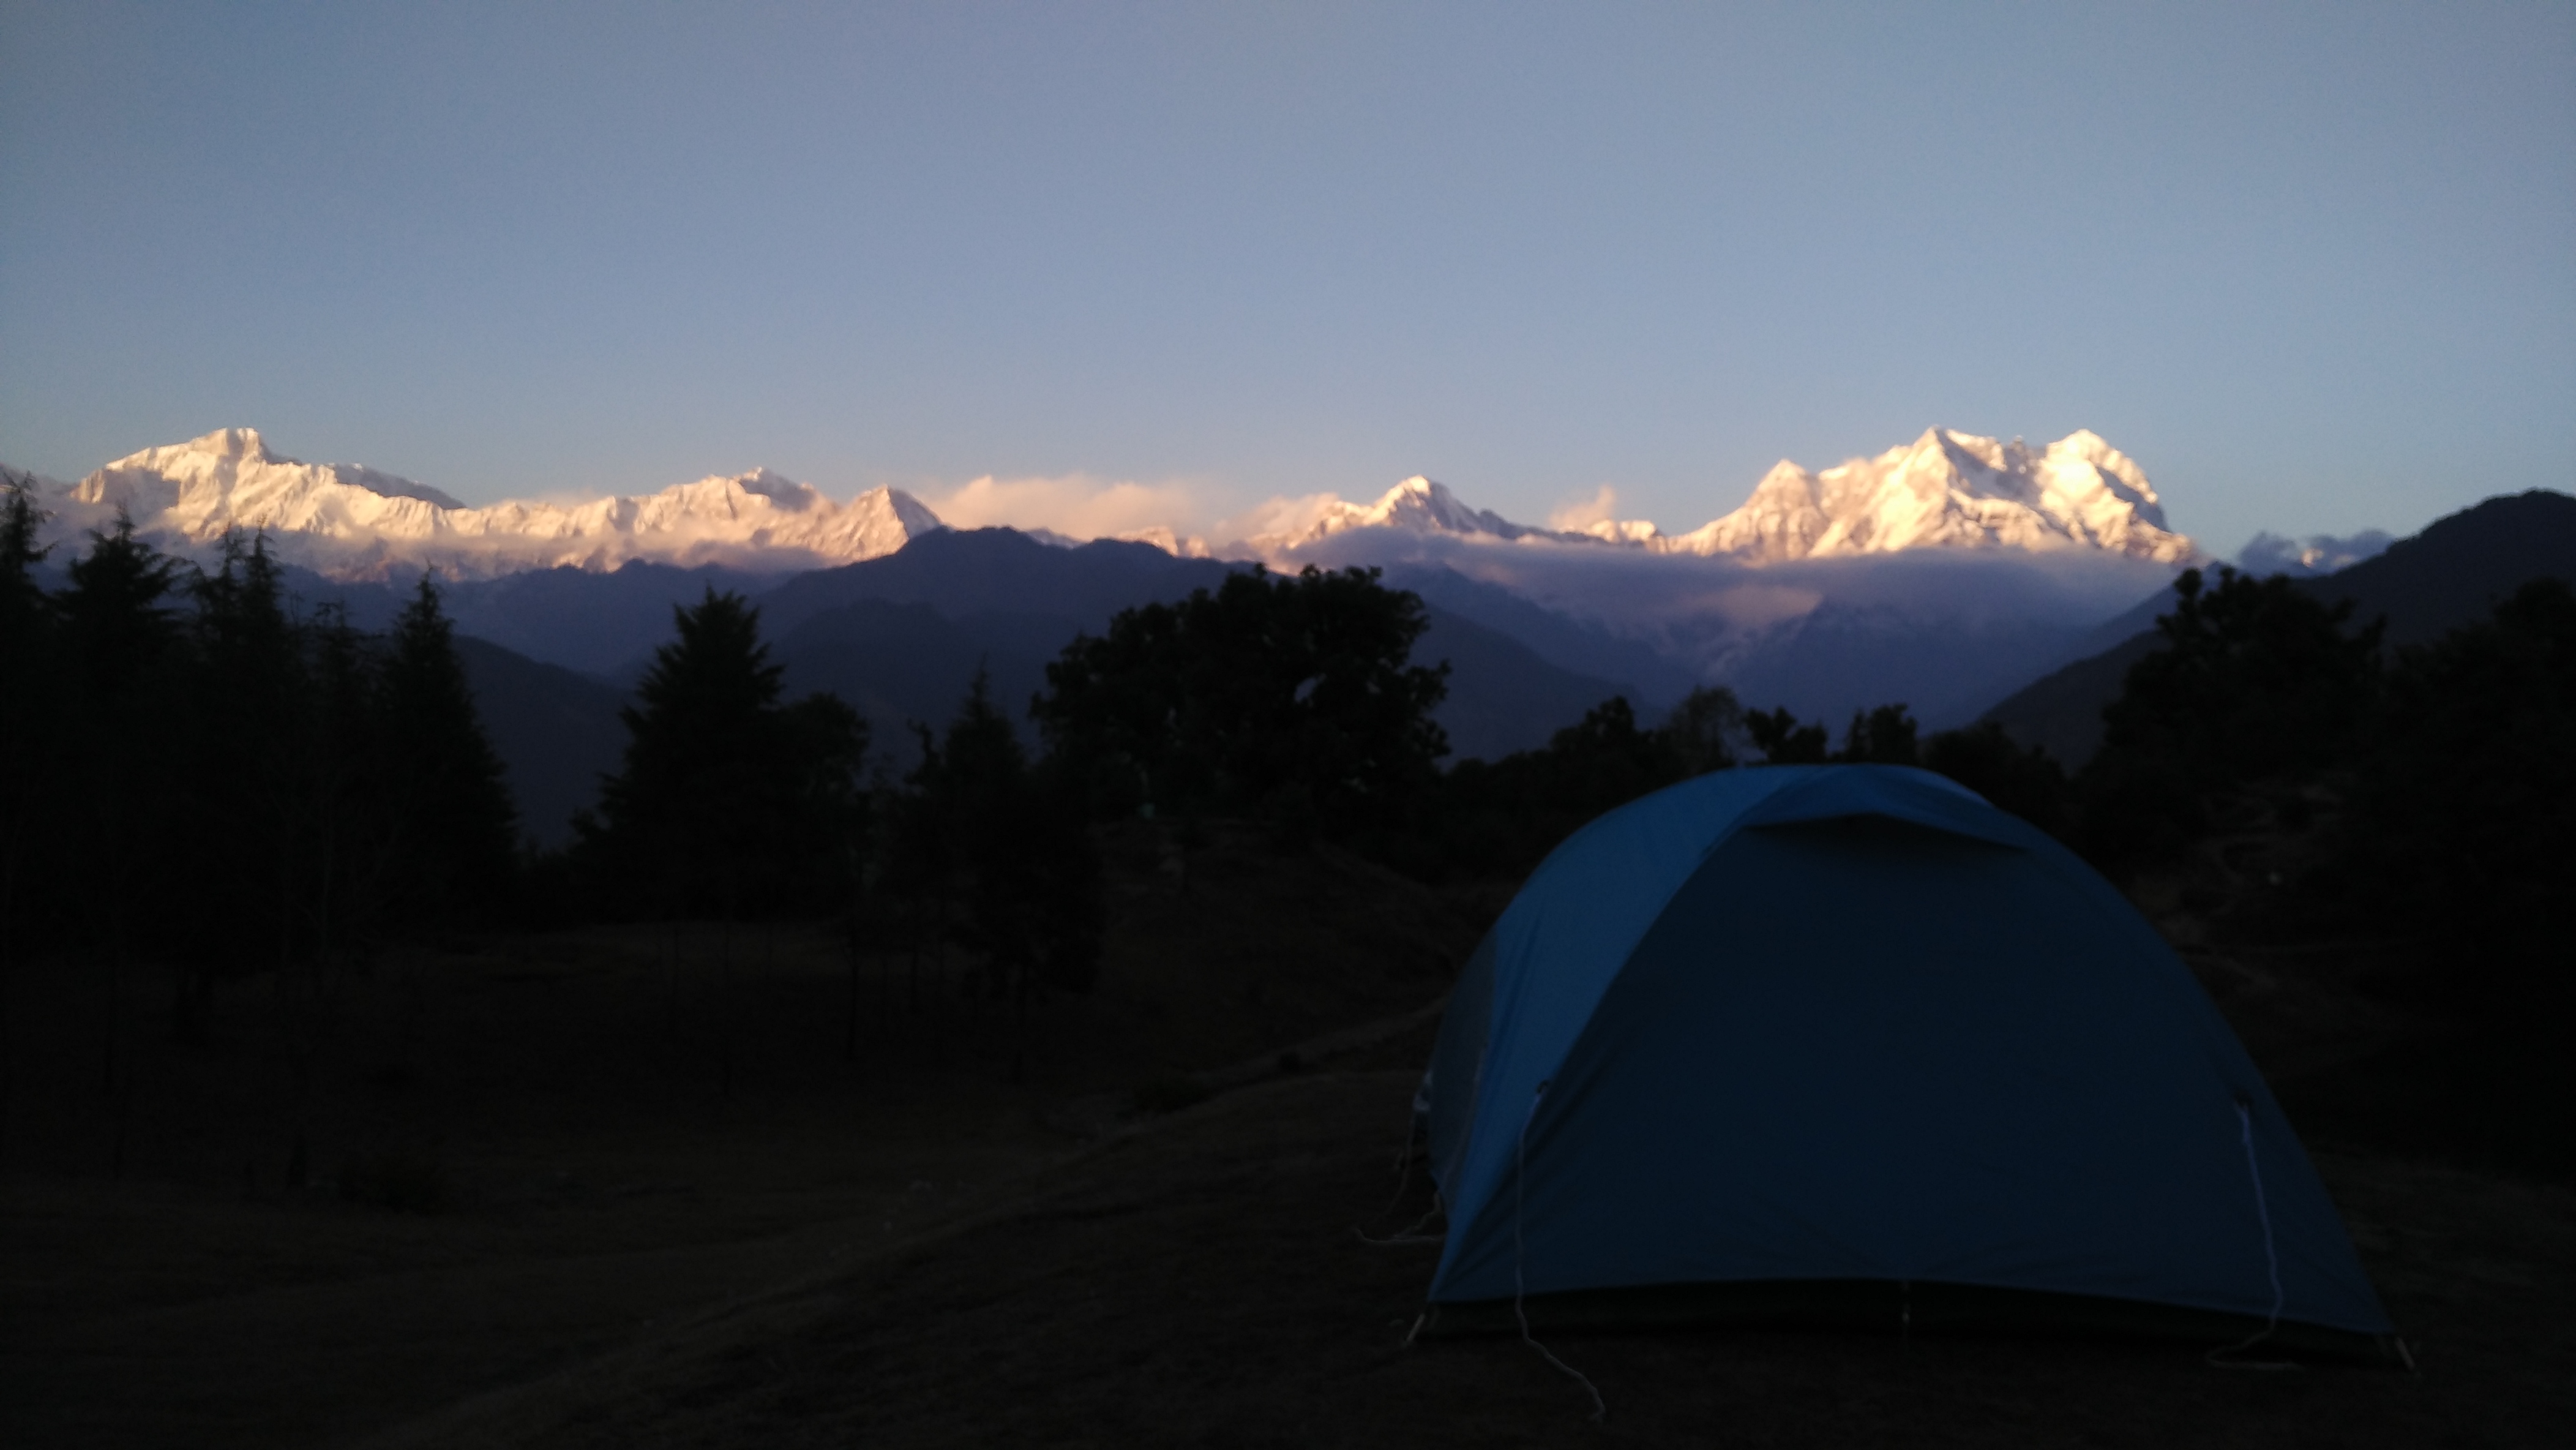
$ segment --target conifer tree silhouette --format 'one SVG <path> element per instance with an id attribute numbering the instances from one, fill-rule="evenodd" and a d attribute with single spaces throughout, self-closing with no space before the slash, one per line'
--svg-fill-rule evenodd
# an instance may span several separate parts
<path id="1" fill-rule="evenodd" d="M 16 1064 L 8 1049 L 14 1038 L 13 988 L 21 944 L 31 936 L 20 904 L 41 824 L 55 808 L 58 773 L 37 767 L 35 752 L 53 733 L 59 696 L 52 607 L 34 573 L 49 550 L 36 542 L 46 515 L 36 504 L 30 484 L 0 470 L 0 1164 L 9 1158 L 7 1137 Z"/>
<path id="2" fill-rule="evenodd" d="M 501 904 L 510 886 L 516 843 L 516 816 L 498 756 L 482 727 L 433 575 L 425 571 L 391 632 L 383 666 L 383 727 L 387 754 L 396 764 L 390 783 L 389 891 L 401 920 L 414 925 L 441 925 L 487 917 Z"/>
<path id="3" fill-rule="evenodd" d="M 1844 747 L 1831 758 L 1842 763 L 1913 765 L 1920 763 L 1919 726 L 1904 703 L 1895 703 L 1855 711 L 1846 733 Z"/>
<path id="4" fill-rule="evenodd" d="M 27 486 L 14 478 L 0 478 L 0 995 L 21 934 L 17 908 L 17 888 L 51 774 L 35 767 L 32 754 L 46 737 L 57 694 L 52 676 L 57 668 L 51 604 L 34 573 L 49 550 L 36 542 L 44 517 Z"/>
<path id="5" fill-rule="evenodd" d="M 312 813 L 305 660 L 294 622 L 288 614 L 282 579 L 263 537 L 226 534 L 217 571 L 193 582 L 191 727 L 186 738 L 193 803 L 206 818 L 224 821 L 233 846 L 197 873 L 194 892 L 199 919 L 225 928 L 200 932 L 190 946 L 189 986 L 182 999 L 182 1030 L 193 1036 L 213 973 L 248 971 L 265 962 L 284 972 L 296 963 L 313 883 L 306 859 Z M 263 919 L 258 930 L 246 929 L 253 910 Z"/>
<path id="6" fill-rule="evenodd" d="M 1050 878 L 1066 871 L 1064 833 L 1049 830 L 1049 808 L 1011 724 L 991 699 L 988 674 L 979 669 L 957 715 L 947 728 L 934 786 L 936 801 L 952 842 L 952 855 L 966 867 L 963 919 L 957 927 L 962 943 L 983 954 L 997 989 L 1021 995 L 1040 985 L 1062 924 L 1054 918 L 1059 903 Z"/>
<path id="7" fill-rule="evenodd" d="M 361 947 L 382 924 L 397 827 L 391 810 L 395 780 L 412 773 L 417 763 L 393 751 L 386 734 L 378 644 L 353 629 L 340 606 L 327 604 L 302 626 L 308 691 L 301 705 L 305 758 L 301 793 L 307 854 L 309 951 L 327 972 L 341 953 Z"/>
<path id="8" fill-rule="evenodd" d="M 782 676 L 757 635 L 757 613 L 736 595 L 709 590 L 698 606 L 674 609 L 676 638 L 661 647 L 622 717 L 630 734 L 621 772 L 602 781 L 599 836 L 618 874 L 682 910 L 730 912 L 739 906 L 747 864 L 766 844 L 759 782 Z"/>
<path id="9" fill-rule="evenodd" d="M 1042 990 L 1085 991 L 1096 976 L 1102 929 L 1097 860 L 1079 799 L 1046 765 L 1032 767 L 1008 718 L 994 705 L 988 674 L 980 668 L 941 741 L 924 740 L 924 762 L 914 775 L 918 803 L 897 849 L 928 847 L 933 854 L 909 866 L 905 880 L 931 886 L 963 910 L 947 927 L 960 945 L 980 955 L 988 988 L 1011 1002 L 1019 1044 L 1012 1059 L 1014 1080 L 1024 1073 L 1033 1001 Z M 941 879 L 929 880 L 934 861 Z"/>
<path id="10" fill-rule="evenodd" d="M 79 804 L 66 814 L 65 833 L 82 868 L 72 883 L 84 915 L 103 924 L 101 974 L 104 999 L 101 1092 L 116 1092 L 133 919 L 130 906 L 149 886 L 140 873 L 160 835 L 145 807 L 166 785 L 152 732 L 161 722 L 178 635 L 166 600 L 175 586 L 176 564 L 136 533 L 131 517 L 121 509 L 111 529 L 90 533 L 90 548 L 68 566 L 68 585 L 57 598 L 70 725 L 64 736 L 71 776 L 79 782 Z"/>
<path id="11" fill-rule="evenodd" d="M 856 776 L 865 754 L 865 731 L 854 711 L 827 695 L 780 707 L 781 671 L 758 636 L 758 611 L 736 594 L 709 589 L 695 607 L 674 608 L 676 638 L 660 648 L 623 717 L 630 734 L 620 773 L 603 779 L 599 813 L 576 818 L 584 849 L 593 854 L 628 904 L 676 922 L 686 914 L 715 915 L 724 922 L 718 961 L 721 996 L 715 1025 L 723 1091 L 730 1096 L 733 1077 L 733 924 L 746 915 L 837 906 L 845 876 L 860 821 Z"/>
<path id="12" fill-rule="evenodd" d="M 837 883 L 843 871 L 841 838 L 859 823 L 856 773 L 865 753 L 865 729 L 855 713 L 827 695 L 780 707 L 781 671 L 758 636 L 758 611 L 737 595 L 709 589 L 698 606 L 674 609 L 676 638 L 661 648 L 623 716 L 630 735 L 620 772 L 603 780 L 599 813 L 581 824 L 584 842 L 630 895 L 670 912 L 734 913 L 813 905 L 818 880 Z"/>
<path id="13" fill-rule="evenodd" d="M 954 873 L 943 790 L 944 764 L 938 739 L 930 729 L 916 722 L 913 726 L 920 757 L 905 779 L 903 790 L 891 794 L 879 843 L 883 858 L 878 883 L 880 895 L 892 903 L 904 934 L 907 959 L 906 1008 L 917 1015 L 923 1008 L 922 975 L 924 950 L 944 944 L 951 926 L 950 897 Z"/>
<path id="14" fill-rule="evenodd" d="M 1699 686 L 1691 690 L 1669 713 L 1659 733 L 1678 760 L 1685 778 L 1734 766 L 1737 740 L 1745 731 L 1746 712 L 1733 691 L 1723 686 Z"/>

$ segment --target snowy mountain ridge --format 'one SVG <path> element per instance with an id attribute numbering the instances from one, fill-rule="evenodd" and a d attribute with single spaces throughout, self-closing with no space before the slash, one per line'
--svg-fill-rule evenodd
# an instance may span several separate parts
<path id="1" fill-rule="evenodd" d="M 1304 528 L 1252 536 L 1242 547 L 1266 556 L 1289 553 L 1351 530 L 1375 528 L 1507 542 L 1603 544 L 1761 564 L 1915 549 L 2095 550 L 2164 563 L 2188 562 L 2199 554 L 2191 540 L 2167 529 L 2159 497 L 2138 465 L 2088 429 L 2036 450 L 2024 444 L 1933 428 L 1912 443 L 1814 473 L 1785 458 L 1767 473 L 1742 507 L 1686 533 L 1668 536 L 1649 520 L 1603 520 L 1574 531 L 1525 526 L 1464 504 L 1444 485 L 1415 476 L 1367 506 L 1328 497 L 1316 503 Z"/>
<path id="2" fill-rule="evenodd" d="M 1508 541 L 1532 539 L 1562 542 L 1589 542 L 1588 535 L 1522 525 L 1464 503 L 1445 485 L 1418 475 L 1396 485 L 1372 504 L 1357 504 L 1327 494 L 1318 500 L 1307 518 L 1283 530 L 1254 534 L 1237 547 L 1265 556 L 1284 554 L 1354 530 L 1384 528 L 1422 534 L 1448 534 Z"/>
<path id="3" fill-rule="evenodd" d="M 369 577 L 392 565 L 432 565 L 471 578 L 568 565 L 599 571 L 638 558 L 685 564 L 719 562 L 771 567 L 813 567 L 879 557 L 945 524 L 909 493 L 880 487 L 839 505 L 813 488 L 763 469 L 676 485 L 648 495 L 607 497 L 570 505 L 509 501 L 476 509 L 424 484 L 357 465 L 306 463 L 274 453 L 254 429 L 223 429 L 185 443 L 147 449 L 105 465 L 69 487 L 65 525 L 96 527 L 122 507 L 145 532 L 203 546 L 232 529 L 265 531 L 283 556 L 341 578 Z"/>
<path id="4" fill-rule="evenodd" d="M 1684 535 L 1645 541 L 1660 552 L 1724 555 L 1755 563 L 1933 547 L 2042 549 L 2087 548 L 2165 563 L 2187 562 L 2199 553 L 2190 539 L 2167 529 L 2160 499 L 2138 464 L 2087 429 L 2038 449 L 1934 427 L 1910 444 L 1813 473 L 1784 458 L 1767 473 L 1742 508 Z"/>
<path id="5" fill-rule="evenodd" d="M 913 495 L 880 486 L 843 503 L 766 469 L 576 503 L 506 501 L 476 508 L 424 484 L 359 465 L 306 463 L 274 453 L 255 430 L 236 428 L 118 458 L 65 489 L 45 488 L 63 530 L 101 526 L 122 507 L 149 536 L 201 548 L 234 529 L 265 531 L 282 556 L 340 578 L 380 577 L 389 569 L 430 565 L 467 578 L 568 565 L 599 571 L 638 559 L 686 565 L 721 563 L 773 572 L 845 564 L 886 555 L 947 524 Z M 1678 536 L 1642 520 L 1603 520 L 1578 529 L 1529 526 L 1466 503 L 1444 484 L 1415 475 L 1367 504 L 1325 494 L 1273 502 L 1250 537 L 1217 549 L 1163 526 L 1122 535 L 1175 554 L 1291 561 L 1329 540 L 1370 531 L 1487 544 L 1567 547 L 1706 557 L 1753 565 L 1923 549 L 2093 553 L 2173 565 L 2200 558 L 2193 541 L 2167 529 L 2160 499 L 2137 463 L 2088 430 L 2040 448 L 1934 427 L 1910 444 L 1815 472 L 1783 459 L 1735 510 Z M 1077 541 L 1042 529 L 1032 535 L 1067 546 Z"/>

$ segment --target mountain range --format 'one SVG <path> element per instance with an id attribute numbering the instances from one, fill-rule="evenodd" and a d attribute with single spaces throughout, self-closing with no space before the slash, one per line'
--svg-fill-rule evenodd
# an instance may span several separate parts
<path id="1" fill-rule="evenodd" d="M 2024 444 L 1933 428 L 1910 444 L 1814 473 L 1787 459 L 1773 466 L 1738 509 L 1684 534 L 1668 535 L 1645 520 L 1600 520 L 1575 530 L 1522 525 L 1464 503 L 1442 484 L 1417 475 L 1366 506 L 1324 495 L 1294 527 L 1255 535 L 1226 551 L 1280 558 L 1356 530 L 1385 530 L 1496 541 L 1610 545 L 1652 553 L 1723 557 L 1754 564 L 1884 553 L 1923 548 L 2095 551 L 2177 565 L 2200 557 L 2191 540 L 2167 529 L 2160 499 L 2138 464 L 2089 431 L 2080 431 L 2036 451 Z"/>
<path id="2" fill-rule="evenodd" d="M 1171 529 L 1145 530 L 1149 542 L 1078 541 L 1037 530 L 951 529 L 916 497 L 881 487 L 843 503 L 765 469 L 589 502 L 468 505 L 437 489 L 374 469 L 285 458 L 254 430 L 232 429 L 122 457 L 70 485 L 40 486 L 58 543 L 125 510 L 148 537 L 203 561 L 229 529 L 264 532 L 308 603 L 337 602 L 362 627 L 388 620 L 420 568 L 436 568 L 533 834 L 554 841 L 622 740 L 615 707 L 670 632 L 672 609 L 715 588 L 752 597 L 793 690 L 833 689 L 870 718 L 890 769 L 908 757 L 911 723 L 944 721 L 979 668 L 1016 714 L 1063 645 L 1122 609 L 1216 584 L 1231 568 L 1367 565 L 1424 597 L 1431 624 L 1416 657 L 1453 666 L 1442 722 L 1458 756 L 1492 756 L 1536 745 L 1609 695 L 1624 694 L 1650 715 L 1701 683 L 1729 683 L 1749 702 L 1836 721 L 1856 708 L 1901 699 L 1932 727 L 1963 722 L 2019 685 L 2098 648 L 2086 633 L 2202 554 L 2166 524 L 2159 497 L 2138 464 L 2089 431 L 2040 447 L 1934 428 L 1901 448 L 1812 472 L 1784 460 L 1734 510 L 1679 536 L 1637 519 L 1539 528 L 1472 506 L 1429 477 L 1407 479 L 1370 504 L 1319 495 L 1264 514 L 1272 526 L 1214 550 Z"/>
<path id="3" fill-rule="evenodd" d="M 357 465 L 306 463 L 279 455 L 253 429 L 235 428 L 126 456 L 85 476 L 60 496 L 66 526 L 96 527 L 122 508 L 147 535 L 185 547 L 213 544 L 229 530 L 264 531 L 283 557 L 337 578 L 381 577 L 402 568 L 436 567 L 452 577 L 487 577 L 554 566 L 606 570 L 636 559 L 679 564 L 730 562 L 774 572 L 879 556 L 943 525 L 917 498 L 883 486 L 841 503 L 765 469 L 672 486 L 650 495 L 609 497 L 579 503 L 505 502 L 474 508 L 423 484 Z"/>
<path id="4" fill-rule="evenodd" d="M 107 464 L 53 495 L 62 529 L 97 527 L 122 508 L 146 534 L 176 547 L 203 549 L 231 530 L 264 531 L 283 557 L 335 578 L 383 577 L 407 568 L 436 567 L 451 577 L 486 577 L 555 566 L 610 570 L 630 560 L 785 572 L 880 557 L 946 525 L 912 494 L 881 486 L 842 503 L 766 469 L 571 504 L 511 501 L 471 507 L 434 487 L 360 465 L 304 462 L 276 453 L 255 429 L 226 428 L 183 443 L 149 448 Z M 1813 473 L 1785 459 L 1767 473 L 1741 507 L 1690 532 L 1668 536 L 1647 520 L 1603 520 L 1575 530 L 1524 525 L 1470 505 L 1427 476 L 1407 479 L 1368 505 L 1320 494 L 1293 511 L 1283 527 L 1212 549 L 1163 525 L 1139 535 L 1170 553 L 1281 561 L 1341 534 L 1376 531 L 1716 557 L 1756 564 L 1934 548 L 2087 551 L 2174 564 L 2198 557 L 2190 540 L 2167 529 L 2159 498 L 2137 463 L 2088 430 L 2041 448 L 1934 427 L 1910 444 Z M 1077 542 L 1040 530 L 1045 542 Z"/>

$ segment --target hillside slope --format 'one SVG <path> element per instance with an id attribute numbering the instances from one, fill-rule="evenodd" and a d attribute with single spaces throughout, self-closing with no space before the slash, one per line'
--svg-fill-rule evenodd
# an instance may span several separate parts
<path id="1" fill-rule="evenodd" d="M 627 735 L 620 716 L 626 693 L 573 671 L 536 661 L 487 640 L 459 634 L 454 641 L 484 729 L 502 763 L 524 836 L 547 848 L 569 843 L 571 815 L 595 802 L 599 775 L 619 769 Z"/>
<path id="2" fill-rule="evenodd" d="M 2524 582 L 2546 577 L 2576 582 L 2576 496 L 2541 490 L 2493 498 L 2436 522 L 2378 555 L 2336 573 L 2298 582 L 2299 590 L 2329 603 L 2351 603 L 2354 625 L 2386 620 L 2385 644 L 2395 648 L 2423 643 L 2483 616 Z M 1980 718 L 1997 723 L 2024 745 L 2040 745 L 2071 768 L 2086 762 L 2101 744 L 2101 709 L 2119 696 L 2130 666 L 2158 647 L 2152 619 L 2169 607 L 2169 595 L 2160 594 L 2121 619 L 2143 623 L 2139 632 L 2024 686 L 1987 709 Z"/>

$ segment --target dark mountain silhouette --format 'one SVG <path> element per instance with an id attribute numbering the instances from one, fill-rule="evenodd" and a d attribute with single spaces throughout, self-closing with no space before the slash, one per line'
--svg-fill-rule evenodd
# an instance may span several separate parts
<path id="1" fill-rule="evenodd" d="M 860 598 L 821 610 L 772 635 L 774 656 L 785 668 L 785 688 L 791 696 L 828 690 L 867 718 L 879 756 L 905 769 L 919 756 L 911 723 L 940 727 L 957 711 L 979 669 L 987 672 L 991 694 L 1028 744 L 1036 738 L 1026 723 L 1028 702 L 1045 685 L 1044 668 L 1083 628 L 1079 620 L 1051 613 L 987 613 L 954 619 L 929 603 Z"/>
<path id="2" fill-rule="evenodd" d="M 1638 639 L 1618 635 L 1597 624 L 1553 610 L 1505 587 L 1470 577 L 1444 564 L 1400 564 L 1387 568 L 1386 583 L 1416 592 L 1433 611 L 1436 631 L 1443 616 L 1469 622 L 1519 643 L 1548 664 L 1589 679 L 1607 677 L 1626 682 L 1642 712 L 1657 710 L 1677 702 L 1701 681 L 1689 665 Z M 1596 695 L 1559 723 L 1571 723 L 1603 697 Z"/>
<path id="3" fill-rule="evenodd" d="M 2384 642 L 2392 648 L 2428 641 L 2483 616 L 2527 581 L 2547 577 L 2576 581 L 2576 496 L 2535 489 L 2524 494 L 2500 496 L 2431 524 L 2421 534 L 2392 544 L 2384 553 L 2333 574 L 2300 584 L 2302 591 L 2329 603 L 2351 600 L 2357 624 L 2384 616 L 2388 622 Z"/>
<path id="4" fill-rule="evenodd" d="M 880 745 L 905 762 L 914 748 L 905 721 L 942 722 L 955 709 L 978 665 L 990 671 L 992 693 L 1017 722 L 1044 681 L 1044 668 L 1078 632 L 1099 633 L 1119 609 L 1178 599 L 1244 565 L 1175 557 L 1149 545 L 1105 540 L 1070 548 L 1046 545 L 1008 528 L 926 534 L 894 555 L 801 575 L 759 597 L 765 627 L 777 641 L 791 691 L 830 689 L 869 716 Z M 1389 577 L 1400 588 L 1426 583 L 1431 627 L 1414 651 L 1420 662 L 1451 661 L 1450 696 L 1435 716 L 1450 734 L 1454 757 L 1491 757 L 1535 746 L 1611 694 L 1639 694 L 1638 687 L 1552 660 L 1516 629 L 1483 623 L 1453 604 L 1507 617 L 1545 639 L 1564 638 L 1559 654 L 1581 660 L 1594 632 L 1501 590 L 1440 569 Z M 1623 664 L 1652 653 L 1633 645 L 1626 651 L 1592 649 Z"/>
<path id="5" fill-rule="evenodd" d="M 2108 650 L 2063 667 L 2030 684 L 1988 709 L 1980 720 L 1998 723 L 2013 739 L 2026 746 L 2039 746 L 2071 770 L 2089 760 L 2099 748 L 2103 732 L 2101 709 L 2118 697 L 2130 667 L 2158 648 L 2159 636 L 2151 630 L 2134 635 Z"/>
<path id="6" fill-rule="evenodd" d="M 2334 574 L 2299 582 L 2298 589 L 2325 602 L 2352 602 L 2354 624 L 2385 618 L 2384 644 L 2392 648 L 2425 642 L 2485 615 L 2523 583 L 2547 576 L 2576 582 L 2576 497 L 2541 489 L 2498 497 L 2437 521 L 2378 555 Z M 2103 628 L 2128 627 L 2138 632 L 2020 688 L 1983 714 L 2025 745 L 2040 745 L 2071 768 L 2089 759 L 2102 739 L 2101 709 L 2118 696 L 2129 667 L 2159 645 L 2152 620 L 2171 608 L 2171 591 L 2162 591 Z"/>
<path id="7" fill-rule="evenodd" d="M 708 588 L 754 595 L 775 585 L 781 577 L 710 565 L 691 568 L 631 560 L 615 571 L 594 572 L 566 566 L 483 579 L 440 579 L 442 606 L 459 632 L 508 648 L 524 657 L 602 677 L 639 665 L 671 634 L 674 607 L 697 602 Z M 419 575 L 400 574 L 385 580 L 335 580 L 290 564 L 279 569 L 287 594 L 302 608 L 327 605 L 345 610 L 350 625 L 377 633 L 390 625 Z"/>
<path id="8" fill-rule="evenodd" d="M 998 529 L 929 534 L 895 555 L 795 577 L 754 597 L 789 697 L 828 690 L 859 711 L 871 727 L 877 759 L 899 772 L 918 758 L 913 722 L 939 727 L 953 716 L 979 668 L 987 672 L 992 696 L 1033 746 L 1026 708 L 1045 683 L 1045 668 L 1079 632 L 1100 632 L 1118 609 L 1175 598 L 1222 581 L 1232 565 L 1173 557 L 1147 545 L 1104 541 L 1067 550 Z M 616 769 L 625 734 L 618 715 L 637 669 L 670 634 L 672 606 L 742 582 L 719 570 L 632 564 L 610 575 L 560 570 L 453 586 L 456 611 L 562 660 L 625 661 L 620 670 L 585 673 L 486 636 L 457 638 L 485 725 L 504 761 L 527 834 L 547 846 L 565 843 L 571 812 L 595 802 L 600 772 Z M 1491 758 L 1538 746 L 1610 695 L 1639 695 L 1633 684 L 1554 664 L 1512 635 L 1434 604 L 1416 658 L 1453 664 L 1448 698 L 1436 713 L 1458 758 Z M 383 585 L 332 586 L 316 577 L 310 584 L 359 613 Z"/>
<path id="9" fill-rule="evenodd" d="M 490 641 L 460 634 L 453 639 L 484 729 L 501 761 L 519 814 L 521 832 L 546 847 L 568 844 L 572 813 L 595 803 L 601 773 L 617 769 L 627 734 L 619 713 L 627 694 L 570 669 L 537 661 Z"/>
<path id="10" fill-rule="evenodd" d="M 1184 597 L 1194 588 L 1216 586 L 1235 565 L 1209 560 L 1178 558 L 1148 544 L 1102 540 L 1069 548 L 1046 545 L 1014 529 L 947 530 L 919 537 L 894 554 L 839 567 L 800 574 L 756 596 L 766 630 L 775 638 L 833 607 L 864 601 L 928 605 L 952 621 L 992 614 L 1040 613 L 1073 621 L 1079 629 L 1099 630 L 1118 609 Z"/>
<path id="11" fill-rule="evenodd" d="M 673 634 L 673 608 L 697 603 L 709 588 L 750 595 L 774 585 L 780 577 L 709 565 L 692 568 L 630 560 L 615 571 L 596 572 L 563 566 L 447 585 L 447 606 L 459 629 L 539 660 L 603 676 L 646 658 Z"/>
<path id="12" fill-rule="evenodd" d="M 1908 608 L 1879 604 L 1850 605 L 1829 601 L 1804 617 L 1764 632 L 1730 652 L 1721 677 L 1749 707 L 1779 701 L 1803 718 L 1820 717 L 1839 730 L 1850 713 L 1901 701 L 1929 728 L 1946 728 L 1972 720 L 1980 704 L 2041 661 L 2066 658 L 2069 632 L 2045 619 L 2006 617 L 1975 622 L 1931 620 Z"/>
<path id="13" fill-rule="evenodd" d="M 1586 711 L 1619 694 L 1643 704 L 1635 686 L 1559 667 L 1513 636 L 1433 604 L 1427 608 L 1431 626 L 1413 648 L 1416 661 L 1452 665 L 1447 698 L 1432 714 L 1449 736 L 1451 759 L 1497 759 L 1513 752 L 1544 747 L 1555 732 L 1580 720 Z"/>

